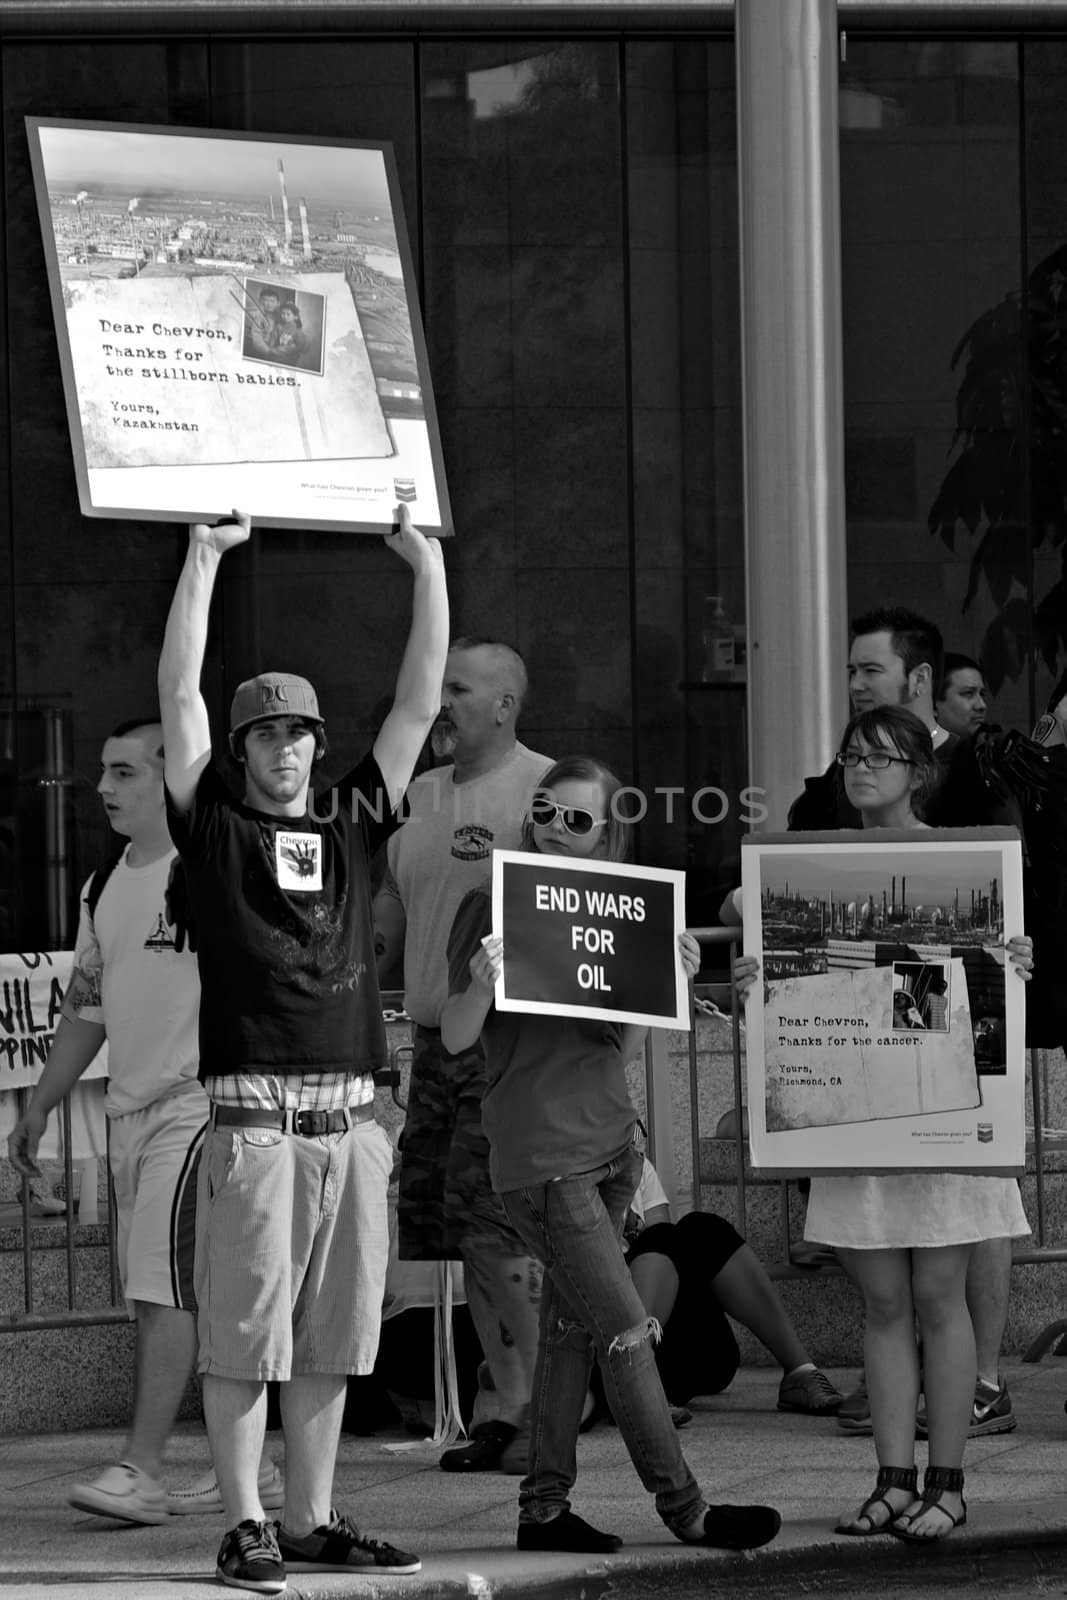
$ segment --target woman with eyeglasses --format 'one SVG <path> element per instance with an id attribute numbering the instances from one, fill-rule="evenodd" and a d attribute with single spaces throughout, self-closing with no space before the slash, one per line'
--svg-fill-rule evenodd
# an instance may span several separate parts
<path id="1" fill-rule="evenodd" d="M 609 1553 L 622 1545 L 619 1536 L 597 1530 L 570 1509 L 570 1492 L 576 1480 L 576 1445 L 595 1354 L 611 1407 L 636 1469 L 668 1528 L 683 1542 L 733 1549 L 753 1548 L 773 1539 L 781 1523 L 777 1511 L 763 1506 L 708 1506 L 683 1456 L 652 1352 L 660 1328 L 641 1303 L 621 1250 L 622 1228 L 643 1167 L 634 1144 L 635 1116 L 624 1068 L 643 1043 L 645 1029 L 603 1020 L 496 1011 L 493 991 L 502 967 L 502 941 L 493 936 L 489 883 L 468 895 L 457 912 L 448 947 L 450 995 L 441 1016 L 442 1043 L 455 1053 L 482 1037 L 489 1081 L 483 1102 L 483 1123 L 490 1145 L 490 1175 L 514 1229 L 545 1266 L 538 1352 L 531 1401 L 529 1470 L 520 1487 L 518 1548 Z M 543 777 L 523 824 L 522 848 L 577 859 L 620 861 L 627 856 L 629 825 L 615 802 L 620 780 L 596 760 L 572 756 L 556 763 Z M 690 978 L 700 965 L 698 941 L 685 931 L 679 937 L 679 955 Z"/>
<path id="2" fill-rule="evenodd" d="M 857 1537 L 888 1533 L 916 1543 L 937 1542 L 966 1520 L 962 1465 L 976 1382 L 974 1333 L 964 1294 L 971 1245 L 988 1238 L 1021 1236 L 1030 1232 L 1015 1180 L 951 1173 L 929 1173 L 812 1177 L 804 1237 L 832 1247 L 863 1295 L 866 1380 L 879 1470 L 875 1489 L 858 1510 L 837 1525 L 837 1532 Z M 923 829 L 922 806 L 938 780 L 930 732 L 909 710 L 881 706 L 855 715 L 846 727 L 836 758 L 844 791 L 867 828 Z M 930 1462 L 920 1495 L 914 1458 L 921 1361 L 914 1332 L 918 1322 Z M 1031 941 L 1021 936 L 1008 940 L 1007 952 L 1018 977 L 1030 978 Z M 738 986 L 747 992 L 757 975 L 754 958 L 739 962 Z"/>

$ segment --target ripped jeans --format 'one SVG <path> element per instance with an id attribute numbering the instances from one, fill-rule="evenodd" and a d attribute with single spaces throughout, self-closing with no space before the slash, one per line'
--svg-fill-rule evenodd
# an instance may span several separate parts
<path id="1" fill-rule="evenodd" d="M 653 1340 L 659 1336 L 658 1324 L 647 1316 L 624 1259 L 620 1240 L 626 1213 L 640 1175 L 642 1158 L 632 1147 L 613 1161 L 594 1170 L 502 1195 L 509 1220 L 528 1248 L 546 1264 L 540 1311 L 539 1344 L 531 1399 L 529 1472 L 520 1487 L 520 1522 L 546 1522 L 570 1507 L 569 1495 L 577 1476 L 576 1446 L 594 1355 L 599 1361 L 607 1397 L 629 1454 L 664 1523 L 676 1533 L 702 1515 L 706 1504 L 683 1456 L 655 1363 Z"/>

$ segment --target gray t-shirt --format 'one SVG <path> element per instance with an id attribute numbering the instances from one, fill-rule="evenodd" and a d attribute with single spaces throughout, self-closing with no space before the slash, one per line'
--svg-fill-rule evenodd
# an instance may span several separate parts
<path id="1" fill-rule="evenodd" d="M 450 765 L 423 774 L 406 792 L 410 816 L 388 844 L 389 871 L 380 893 L 400 898 L 406 920 L 404 956 L 405 1007 L 415 1023 L 437 1028 L 448 991 L 446 947 L 456 910 L 467 892 L 486 877 L 494 849 L 514 849 L 519 847 L 522 820 L 532 794 L 552 761 L 517 742 L 503 762 L 487 773 L 457 785 Z"/>

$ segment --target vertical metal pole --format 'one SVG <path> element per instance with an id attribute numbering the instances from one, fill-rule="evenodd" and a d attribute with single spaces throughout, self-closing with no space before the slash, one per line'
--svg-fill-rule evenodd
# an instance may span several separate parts
<path id="1" fill-rule="evenodd" d="M 847 644 L 843 430 L 836 4 L 828 0 L 736 0 L 736 20 L 747 601 L 749 650 L 748 703 L 751 783 L 766 790 L 769 827 L 781 827 L 804 775 L 824 768 L 847 714 L 844 666 Z"/>
<path id="2" fill-rule="evenodd" d="M 77 1302 L 77 1265 L 74 1238 L 73 1186 L 72 1133 L 72 1115 L 70 1095 L 68 1093 L 59 1104 L 62 1129 L 64 1176 L 66 1190 L 65 1243 L 67 1278 L 67 1305 L 69 1310 L 75 1309 Z"/>
<path id="3" fill-rule="evenodd" d="M 41 712 L 44 728 L 44 770 L 38 786 L 44 791 L 46 850 L 47 924 L 50 949 L 65 948 L 69 940 L 68 900 L 69 896 L 68 811 L 69 805 L 67 791 L 70 781 L 66 763 L 64 715 L 58 708 L 46 708 Z"/>
<path id="4" fill-rule="evenodd" d="M 1034 1122 L 1034 1146 L 1036 1201 L 1037 1247 L 1044 1247 L 1046 1243 L 1045 1197 L 1044 1190 L 1044 1165 L 1043 1084 L 1042 1077 L 1046 1055 L 1045 1051 L 1032 1048 L 1029 1053 L 1030 1061 L 1031 1091 Z"/>
<path id="5" fill-rule="evenodd" d="M 699 1108 L 699 1071 L 697 1031 L 698 1022 L 693 985 L 690 981 L 689 990 L 690 1030 L 688 1037 L 688 1067 L 690 1126 L 690 1156 L 692 1179 L 691 1207 L 696 1212 L 702 1211 L 702 1186 Z"/>
<path id="6" fill-rule="evenodd" d="M 678 1215 L 679 1186 L 673 1140 L 672 1100 L 669 1060 L 666 1045 L 666 1032 L 659 1028 L 650 1028 L 646 1037 L 645 1054 L 646 1110 L 649 1158 L 655 1167 L 669 1202 L 673 1217 Z"/>

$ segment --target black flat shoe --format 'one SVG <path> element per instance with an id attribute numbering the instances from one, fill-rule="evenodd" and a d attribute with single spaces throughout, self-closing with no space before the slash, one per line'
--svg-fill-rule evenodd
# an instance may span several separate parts
<path id="1" fill-rule="evenodd" d="M 759 1505 L 744 1506 L 710 1505 L 705 1513 L 703 1536 L 696 1540 L 684 1539 L 683 1543 L 735 1550 L 757 1548 L 773 1540 L 781 1526 L 781 1514 L 772 1507 Z"/>
<path id="2" fill-rule="evenodd" d="M 612 1553 L 622 1546 L 623 1540 L 616 1535 L 599 1531 L 568 1509 L 547 1522 L 524 1522 L 519 1524 L 516 1542 L 518 1550 L 546 1552 L 557 1551 L 576 1553 Z"/>

